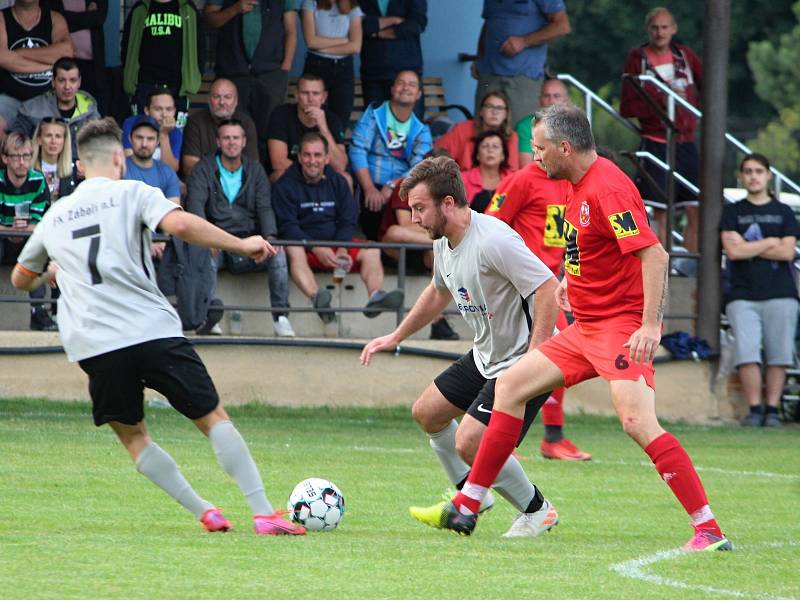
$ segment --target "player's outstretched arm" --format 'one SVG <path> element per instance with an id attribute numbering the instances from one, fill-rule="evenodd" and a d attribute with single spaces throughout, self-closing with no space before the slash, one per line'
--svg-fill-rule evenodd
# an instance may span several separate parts
<path id="1" fill-rule="evenodd" d="M 159 224 L 160 229 L 185 241 L 194 244 L 211 248 L 216 248 L 246 256 L 260 262 L 276 254 L 277 250 L 260 236 L 253 236 L 246 238 L 239 238 L 230 234 L 195 215 L 179 210 L 173 210 L 164 217 Z"/>
<path id="2" fill-rule="evenodd" d="M 642 268 L 643 290 L 644 304 L 641 327 L 635 331 L 625 345 L 630 351 L 629 358 L 635 362 L 649 362 L 653 360 L 661 338 L 661 326 L 667 292 L 669 256 L 659 242 L 635 252 L 636 256 L 640 259 Z"/>
<path id="3" fill-rule="evenodd" d="M 422 293 L 408 314 L 395 331 L 387 335 L 372 340 L 363 348 L 360 358 L 361 364 L 368 366 L 374 353 L 389 350 L 394 350 L 400 342 L 428 324 L 443 311 L 452 299 L 450 293 L 445 289 L 436 288 L 433 284 L 429 284 Z"/>
<path id="4" fill-rule="evenodd" d="M 57 270 L 55 263 L 51 262 L 47 270 L 41 274 L 35 273 L 29 270 L 22 265 L 17 263 L 12 272 L 11 277 L 11 283 L 17 289 L 25 291 L 32 291 L 37 289 L 44 284 L 54 287 L 55 278 Z"/>
<path id="5" fill-rule="evenodd" d="M 532 350 L 551 337 L 553 333 L 558 315 L 559 309 L 556 298 L 556 292 L 559 287 L 559 282 L 554 276 L 538 287 L 534 293 L 535 298 L 534 309 L 534 325 L 529 345 L 529 350 Z"/>

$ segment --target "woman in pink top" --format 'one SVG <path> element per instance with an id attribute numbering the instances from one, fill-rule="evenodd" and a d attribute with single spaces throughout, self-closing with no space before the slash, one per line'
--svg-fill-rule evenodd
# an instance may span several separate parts
<path id="1" fill-rule="evenodd" d="M 455 125 L 443 136 L 435 142 L 434 146 L 446 149 L 457 162 L 462 171 L 470 170 L 473 166 L 473 157 L 476 138 L 486 131 L 492 130 L 500 132 L 508 142 L 509 149 L 506 153 L 507 163 L 511 170 L 518 170 L 518 138 L 512 127 L 514 122 L 509 110 L 509 102 L 507 97 L 503 92 L 493 91 L 486 94 L 481 103 L 479 112 L 475 116 L 473 120 L 460 122 Z"/>
<path id="2" fill-rule="evenodd" d="M 468 201 L 472 209 L 478 212 L 484 212 L 501 180 L 511 172 L 508 163 L 508 142 L 499 131 L 488 130 L 479 135 L 475 141 L 472 161 L 475 166 L 468 170 L 462 172 L 462 176 Z"/>

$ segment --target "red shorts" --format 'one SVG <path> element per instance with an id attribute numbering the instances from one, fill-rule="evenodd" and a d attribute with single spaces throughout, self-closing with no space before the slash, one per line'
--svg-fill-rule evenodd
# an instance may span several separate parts
<path id="1" fill-rule="evenodd" d="M 315 271 L 333 271 L 333 268 L 321 264 L 315 255 L 311 252 L 307 252 L 308 266 Z M 359 267 L 356 261 L 356 257 L 362 248 L 351 247 L 347 249 L 352 263 L 349 272 L 358 272 Z M 361 240 L 352 240 L 355 241 L 363 241 Z"/>
<path id="2" fill-rule="evenodd" d="M 537 348 L 562 371 L 565 387 L 570 387 L 585 380 L 600 376 L 610 381 L 621 380 L 637 381 L 642 375 L 647 385 L 655 391 L 654 376 L 654 368 L 652 362 L 644 363 L 636 363 L 629 359 L 629 348 L 622 347 L 642 324 L 638 318 L 620 317 L 590 323 L 581 323 L 575 322 L 542 344 Z"/>

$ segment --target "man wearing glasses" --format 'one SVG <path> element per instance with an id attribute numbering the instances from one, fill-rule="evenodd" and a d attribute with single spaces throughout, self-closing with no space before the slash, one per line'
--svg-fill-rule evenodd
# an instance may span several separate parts
<path id="1" fill-rule="evenodd" d="M 40 172 L 31 169 L 32 153 L 31 139 L 27 135 L 17 132 L 12 132 L 7 136 L 2 148 L 2 161 L 3 167 L 0 171 L 0 247 L 0 262 L 14 265 L 27 237 L 5 237 L 6 233 L 32 232 L 34 228 L 50 205 L 50 194 L 45 178 Z M 43 304 L 31 304 L 30 329 L 42 331 L 53 331 L 58 328 Z M 42 299 L 45 295 L 45 287 L 41 286 L 28 294 L 32 300 Z"/>

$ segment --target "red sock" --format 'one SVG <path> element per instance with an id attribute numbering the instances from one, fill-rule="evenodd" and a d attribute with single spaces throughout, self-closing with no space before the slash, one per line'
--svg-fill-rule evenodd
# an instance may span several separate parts
<path id="1" fill-rule="evenodd" d="M 541 411 L 543 424 L 546 426 L 554 426 L 563 427 L 564 423 L 563 401 L 565 388 L 559 388 L 553 391 L 543 406 Z"/>
<path id="2" fill-rule="evenodd" d="M 690 516 L 692 524 L 695 528 L 707 530 L 718 536 L 723 535 L 708 505 L 707 497 L 702 484 L 690 458 L 677 439 L 671 433 L 664 433 L 653 441 L 644 449 L 654 464 L 657 471 Z"/>
<path id="3" fill-rule="evenodd" d="M 453 504 L 459 509 L 464 506 L 474 513 L 478 512 L 483 496 L 492 485 L 503 466 L 513 451 L 520 435 L 524 421 L 495 409 L 492 413 L 488 426 L 483 436 L 466 484 L 453 500 Z"/>

